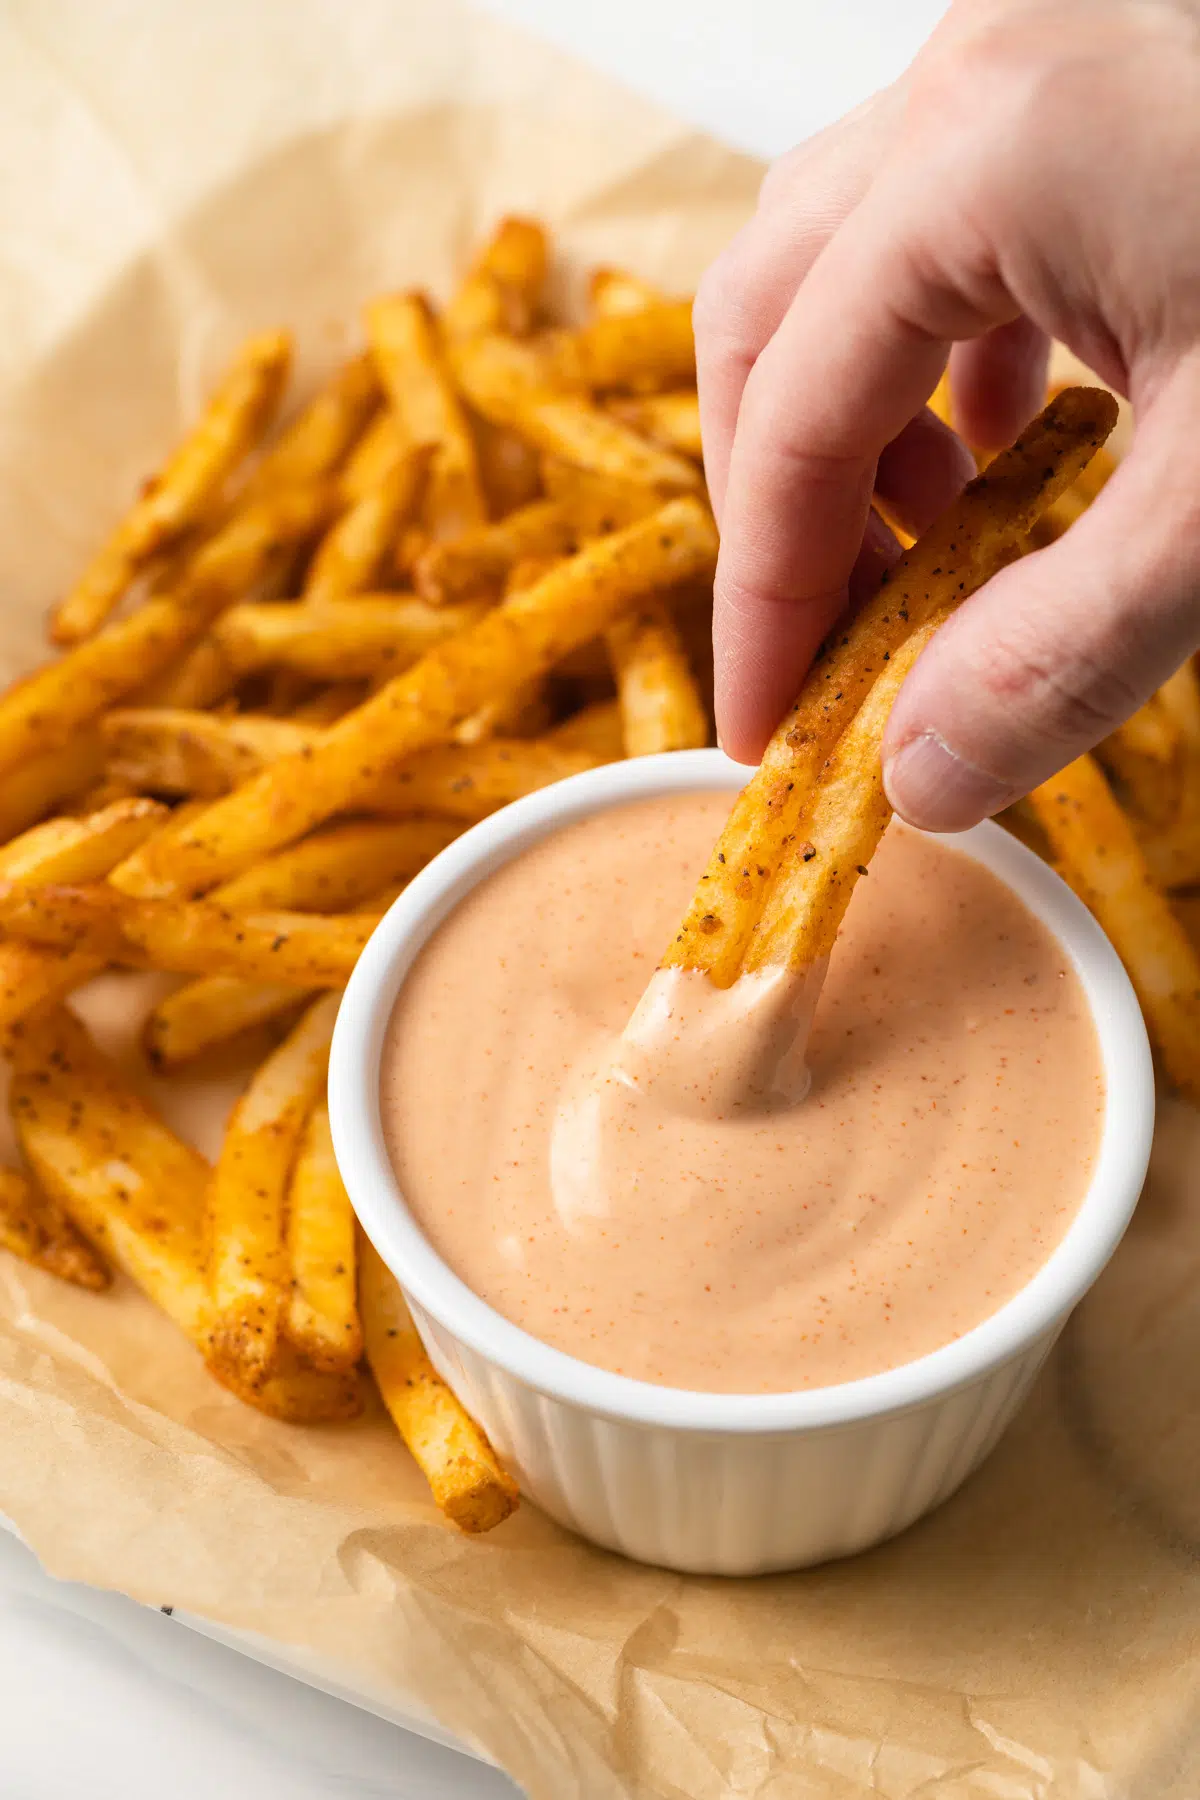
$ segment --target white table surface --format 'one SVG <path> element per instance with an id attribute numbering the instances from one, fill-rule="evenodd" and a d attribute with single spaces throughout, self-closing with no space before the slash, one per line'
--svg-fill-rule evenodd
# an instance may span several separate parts
<path id="1" fill-rule="evenodd" d="M 0 1796 L 8 1800 L 207 1800 L 235 1791 L 262 1800 L 343 1800 L 357 1794 L 399 1800 L 500 1800 L 517 1792 L 503 1775 L 303 1686 L 126 1599 L 51 1581 L 22 1546 L 0 1530 Z M 770 156 L 833 119 L 898 73 L 944 8 L 937 0 L 491 0 L 486 9 L 552 39 L 697 124 L 752 152 Z"/>

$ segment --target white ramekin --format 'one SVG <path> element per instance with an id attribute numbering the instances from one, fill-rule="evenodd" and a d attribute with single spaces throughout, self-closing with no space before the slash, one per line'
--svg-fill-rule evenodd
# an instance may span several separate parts
<path id="1" fill-rule="evenodd" d="M 1013 1416 L 1069 1314 L 1099 1274 L 1126 1229 L 1143 1182 L 1153 1129 L 1154 1087 L 1147 1036 L 1129 980 L 1105 936 L 1059 878 L 1001 828 L 988 823 L 952 840 L 1006 882 L 1059 939 L 1083 983 L 1098 1032 L 1109 1098 L 1095 1175 L 1069 1232 L 1034 1279 L 993 1316 L 958 1340 L 911 1363 L 847 1384 L 788 1394 L 714 1395 L 656 1386 L 594 1368 L 532 1338 L 474 1295 L 434 1252 L 406 1207 L 385 1151 L 379 1108 L 381 1046 L 395 998 L 416 955 L 435 928 L 482 877 L 558 827 L 611 805 L 653 794 L 740 787 L 747 772 L 714 750 L 624 761 L 576 776 L 517 802 L 468 831 L 416 877 L 377 927 L 349 984 L 334 1035 L 330 1080 L 331 1117 L 338 1160 L 358 1218 L 400 1283 L 435 1366 L 482 1425 L 528 1495 L 552 1517 L 598 1543 L 634 1558 L 684 1571 L 737 1575 L 801 1566 L 859 1551 L 899 1531 L 948 1497 L 988 1453 Z"/>

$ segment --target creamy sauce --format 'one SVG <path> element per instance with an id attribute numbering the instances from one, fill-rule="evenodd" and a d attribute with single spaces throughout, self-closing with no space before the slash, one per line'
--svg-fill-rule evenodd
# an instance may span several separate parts
<path id="1" fill-rule="evenodd" d="M 1084 1197 L 1105 1110 L 1098 1046 L 1079 982 L 1049 933 L 999 881 L 963 854 L 894 823 L 854 898 L 823 983 L 764 975 L 721 992 L 695 971 L 653 972 L 729 808 L 724 793 L 665 796 L 625 805 L 565 828 L 485 879 L 432 936 L 409 974 L 389 1027 L 381 1074 L 385 1136 L 404 1194 L 429 1241 L 475 1293 L 537 1337 L 596 1365 L 650 1381 L 710 1392 L 779 1392 L 841 1382 L 904 1363 L 961 1335 L 1014 1295 L 1048 1258 Z M 806 1059 L 796 1050 L 818 989 Z"/>

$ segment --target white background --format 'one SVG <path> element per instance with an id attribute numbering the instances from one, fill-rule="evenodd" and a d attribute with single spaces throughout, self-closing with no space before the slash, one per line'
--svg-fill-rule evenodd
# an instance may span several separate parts
<path id="1" fill-rule="evenodd" d="M 502 1776 L 199 1638 L 182 1625 L 115 1596 L 73 1590 L 45 1579 L 28 1553 L 0 1533 L 0 1800 L 213 1800 L 235 1793 L 257 1800 L 342 1800 L 348 1796 L 388 1796 L 390 1800 L 499 1800 L 516 1792 Z M 854 106 L 901 71 L 944 8 L 937 0 L 491 0 L 487 9 L 552 39 L 688 119 L 750 152 L 772 156 Z"/>

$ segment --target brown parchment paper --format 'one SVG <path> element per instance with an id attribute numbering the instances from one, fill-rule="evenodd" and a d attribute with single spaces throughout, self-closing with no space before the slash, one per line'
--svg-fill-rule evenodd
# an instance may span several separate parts
<path id="1" fill-rule="evenodd" d="M 8 1259 L 0 1263 L 0 1505 L 54 1573 L 122 1590 L 290 1645 L 380 1701 L 422 1706 L 505 1766 L 538 1800 L 851 1800 L 1192 1800 L 1200 1790 L 1200 1225 L 1194 1115 L 1165 1105 L 1149 1188 L 1125 1247 L 1073 1321 L 1025 1412 L 983 1471 L 935 1516 L 871 1556 L 799 1575 L 742 1583 L 676 1578 L 589 1550 L 526 1509 L 491 1538 L 470 1544 L 440 1524 L 400 1444 L 378 1413 L 351 1427 L 305 1431 L 270 1424 L 209 1384 L 188 1347 L 128 1286 L 105 1298 L 74 1293 Z M 309 379 L 350 339 L 363 295 L 389 284 L 446 282 L 465 245 L 503 208 L 533 208 L 548 216 L 573 264 L 619 259 L 682 291 L 749 210 L 760 170 L 553 53 L 445 0 L 207 0 L 203 8 L 138 0 L 3 0 L 0 20 L 0 659 L 14 671 L 40 652 L 40 616 L 245 329 L 276 320 L 295 325 Z M 181 1089 L 148 1086 L 209 1149 L 239 1076 L 227 1069 Z M 108 1043 L 131 1054 L 140 992 L 105 983 L 86 1002 Z"/>

